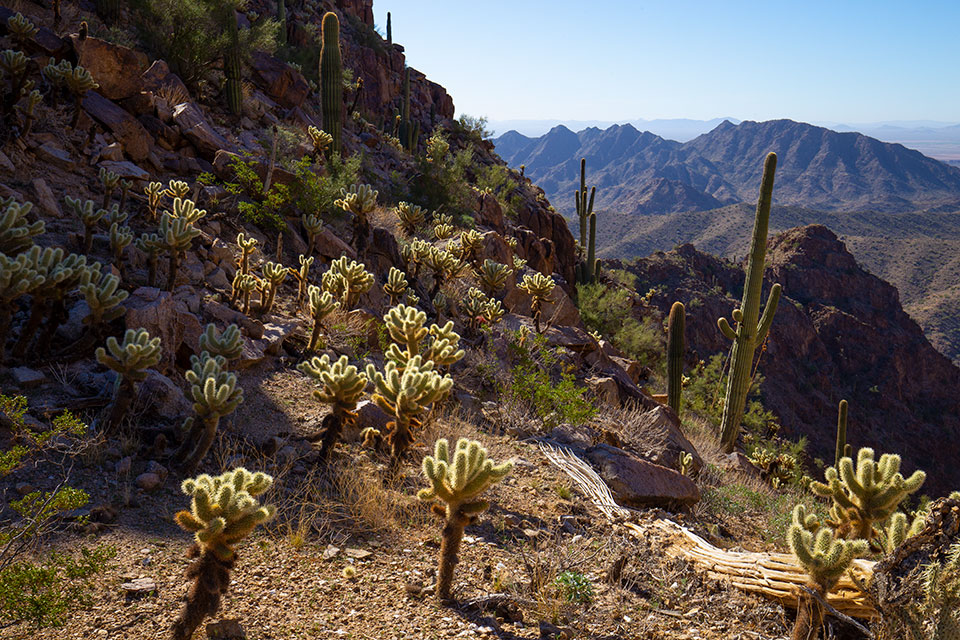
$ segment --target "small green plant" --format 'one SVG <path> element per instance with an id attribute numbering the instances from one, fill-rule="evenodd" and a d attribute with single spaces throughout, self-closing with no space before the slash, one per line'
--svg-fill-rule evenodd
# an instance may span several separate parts
<path id="1" fill-rule="evenodd" d="M 579 604 L 590 604 L 594 597 L 594 592 L 592 583 L 586 576 L 581 573 L 574 571 L 567 570 L 559 573 L 555 579 L 554 584 L 560 591 L 565 600 Z"/>

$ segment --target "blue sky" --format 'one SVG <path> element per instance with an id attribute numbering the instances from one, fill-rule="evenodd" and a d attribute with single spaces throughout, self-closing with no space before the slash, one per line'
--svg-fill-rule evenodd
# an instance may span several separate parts
<path id="1" fill-rule="evenodd" d="M 710 118 L 722 116 L 758 120 L 782 117 L 807 121 L 866 122 L 886 120 L 960 120 L 960 51 L 956 44 L 960 27 L 960 3 L 956 0 L 800 0 L 795 2 L 728 0 L 600 0 L 590 3 L 561 0 L 494 0 L 480 3 L 457 0 L 374 0 L 376 24 L 385 33 L 386 12 L 391 11 L 394 40 L 406 48 L 408 63 L 449 89 L 458 112 L 498 119 L 623 120 L 637 118 Z"/>

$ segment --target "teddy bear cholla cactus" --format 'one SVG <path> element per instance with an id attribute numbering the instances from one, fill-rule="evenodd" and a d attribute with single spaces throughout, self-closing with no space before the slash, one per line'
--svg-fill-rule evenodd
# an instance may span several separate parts
<path id="1" fill-rule="evenodd" d="M 809 586 L 823 599 L 850 567 L 855 558 L 866 554 L 870 547 L 865 539 L 843 540 L 831 527 L 821 524 L 815 515 L 807 514 L 803 505 L 796 505 L 793 514 L 793 521 L 788 531 L 787 542 L 796 560 L 808 574 Z M 793 640 L 808 640 L 816 638 L 822 625 L 824 613 L 821 600 L 803 591 L 800 596 L 797 616 L 792 636 Z"/>
<path id="2" fill-rule="evenodd" d="M 98 176 L 100 181 L 104 188 L 104 196 L 102 206 L 102 208 L 107 209 L 113 194 L 120 182 L 120 176 L 117 174 L 104 167 L 101 167 Z"/>
<path id="3" fill-rule="evenodd" d="M 185 470 L 192 471 L 204 457 L 214 441 L 219 420 L 234 411 L 243 400 L 243 391 L 237 384 L 236 375 L 225 371 L 226 359 L 221 356 L 213 356 L 203 351 L 200 356 L 191 356 L 191 369 L 185 372 L 186 379 L 191 384 L 190 395 L 194 402 L 193 406 L 196 416 L 187 419 L 182 427 L 185 434 L 184 440 L 176 455 Z"/>
<path id="4" fill-rule="evenodd" d="M 322 231 L 323 223 L 319 217 L 313 214 L 302 214 L 301 221 L 307 235 L 308 255 L 311 255 L 315 248 L 316 244 L 316 239 Z"/>
<path id="5" fill-rule="evenodd" d="M 265 294 L 265 300 L 261 305 L 263 313 L 269 313 L 272 309 L 277 291 L 287 277 L 289 270 L 281 264 L 272 262 L 267 262 L 263 267 L 264 280 L 267 282 L 267 288 Z"/>
<path id="6" fill-rule="evenodd" d="M 323 327 L 323 322 L 326 317 L 340 308 L 340 303 L 334 300 L 332 295 L 328 291 L 323 291 L 318 287 L 310 285 L 308 289 L 308 296 L 311 316 L 314 323 L 308 348 L 311 351 L 315 350 L 319 341 L 320 332 Z"/>
<path id="7" fill-rule="evenodd" d="M 307 132 L 314 146 L 314 153 L 317 158 L 325 154 L 326 150 L 333 141 L 332 135 L 312 125 L 308 127 Z"/>
<path id="8" fill-rule="evenodd" d="M 507 280 L 513 272 L 508 266 L 489 259 L 486 259 L 481 267 L 476 273 L 477 279 L 482 291 L 492 298 L 506 286 Z"/>
<path id="9" fill-rule="evenodd" d="M 125 279 L 125 271 L 123 258 L 123 254 L 126 248 L 133 240 L 133 230 L 126 226 L 121 226 L 116 222 L 111 225 L 109 234 L 110 240 L 111 252 L 113 253 L 115 265 L 120 273 L 121 279 Z"/>
<path id="10" fill-rule="evenodd" d="M 101 274 L 97 268 L 95 273 L 91 273 L 89 281 L 81 284 L 79 290 L 83 296 L 89 308 L 89 314 L 84 318 L 83 322 L 96 332 L 101 324 L 111 322 L 124 314 L 125 308 L 118 306 L 129 296 L 128 292 L 119 288 L 120 281 L 118 277 L 110 273 Z"/>
<path id="11" fill-rule="evenodd" d="M 344 255 L 332 262 L 329 269 L 322 277 L 322 288 L 333 296 L 341 299 L 342 308 L 347 311 L 355 306 L 360 295 L 369 291 L 375 281 L 373 274 L 365 270 L 365 264 L 356 262 Z"/>
<path id="12" fill-rule="evenodd" d="M 93 232 L 99 222 L 108 212 L 105 208 L 98 208 L 96 204 L 91 200 L 83 201 L 79 199 L 75 199 L 69 196 L 65 196 L 65 201 L 67 205 L 81 221 L 84 226 L 83 249 L 83 253 L 88 253 L 92 250 Z"/>
<path id="13" fill-rule="evenodd" d="M 367 184 L 354 185 L 348 189 L 341 189 L 341 198 L 335 201 L 335 206 L 354 214 L 353 225 L 353 245 L 359 256 L 365 252 L 367 238 L 370 232 L 370 227 L 368 215 L 375 210 L 378 192 Z"/>
<path id="14" fill-rule="evenodd" d="M 531 296 L 531 305 L 534 323 L 537 333 L 541 333 L 540 322 L 543 302 L 550 302 L 550 296 L 554 290 L 555 284 L 552 278 L 538 272 L 532 275 L 525 275 L 521 284 L 517 286 Z"/>
<path id="15" fill-rule="evenodd" d="M 442 376 L 435 371 L 433 362 L 423 360 L 421 356 L 416 355 L 408 360 L 401 371 L 395 362 L 387 360 L 383 373 L 378 372 L 372 364 L 367 366 L 367 378 L 374 383 L 375 391 L 372 397 L 374 403 L 394 419 L 386 425 L 387 433 L 385 439 L 390 448 L 393 463 L 397 464 L 413 440 L 413 431 L 422 424 L 421 416 L 429 410 L 433 404 L 447 395 L 454 384 L 449 375 Z M 379 431 L 369 428 L 364 430 L 364 441 L 367 445 L 377 441 L 381 435 Z"/>
<path id="16" fill-rule="evenodd" d="M 46 224 L 41 220 L 31 223 L 26 220 L 34 205 L 28 202 L 22 204 L 14 201 L 13 197 L 5 199 L 0 199 L 0 242 L 0 252 L 9 256 L 15 256 L 19 253 L 28 249 L 34 244 L 33 238 L 44 233 Z"/>
<path id="17" fill-rule="evenodd" d="M 95 353 L 97 361 L 117 373 L 114 394 L 107 420 L 107 431 L 113 431 L 122 422 L 136 393 L 136 383 L 145 379 L 147 369 L 156 365 L 160 360 L 162 354 L 160 337 L 151 338 L 148 332 L 142 328 L 138 330 L 130 329 L 126 330 L 122 343 L 112 336 L 107 338 L 106 349 L 98 347 Z"/>
<path id="18" fill-rule="evenodd" d="M 331 405 L 331 413 L 323 419 L 325 429 L 319 453 L 321 459 L 326 459 L 339 439 L 344 426 L 356 420 L 356 405 L 363 394 L 368 381 L 367 376 L 359 372 L 356 366 L 349 364 L 347 356 L 342 356 L 336 361 L 331 361 L 328 354 L 301 363 L 297 369 L 314 379 L 320 384 L 320 388 L 314 391 L 314 397 L 320 402 Z"/>
<path id="19" fill-rule="evenodd" d="M 395 210 L 397 216 L 400 222 L 401 227 L 407 234 L 412 235 L 425 223 L 426 217 L 426 212 L 422 207 L 405 202 L 399 202 Z"/>
<path id="20" fill-rule="evenodd" d="M 401 304 L 390 309 L 383 317 L 389 335 L 394 342 L 385 350 L 385 358 L 395 364 L 401 372 L 414 356 L 421 356 L 424 362 L 430 362 L 436 366 L 449 366 L 462 358 L 465 353 L 459 346 L 460 336 L 453 329 L 453 322 L 449 321 L 442 327 L 433 323 L 428 329 L 425 325 L 426 313 L 414 307 Z M 423 343 L 430 336 L 430 341 L 425 350 L 421 353 Z"/>
<path id="21" fill-rule="evenodd" d="M 434 456 L 426 456 L 423 461 L 422 470 L 431 486 L 418 492 L 418 498 L 425 501 L 434 502 L 433 512 L 444 518 L 436 591 L 440 600 L 449 600 L 451 592 L 453 573 L 458 560 L 458 552 L 465 527 L 475 522 L 479 514 L 489 508 L 489 502 L 478 499 L 481 493 L 505 477 L 513 467 L 511 462 L 495 465 L 479 442 L 459 439 L 452 456 L 446 439 L 438 439 L 435 444 Z"/>
<path id="22" fill-rule="evenodd" d="M 910 494 L 918 490 L 925 480 L 925 473 L 917 470 L 906 480 L 900 472 L 901 458 L 894 454 L 883 454 L 877 462 L 872 448 L 862 448 L 858 453 L 856 470 L 852 459 L 848 457 L 841 458 L 839 468 L 829 466 L 825 473 L 826 483 L 812 482 L 810 488 L 816 495 L 833 499 L 829 523 L 843 538 L 856 538 L 872 541 L 880 534 L 875 525 L 884 523 L 895 513 L 900 503 Z"/>
<path id="23" fill-rule="evenodd" d="M 188 551 L 187 556 L 195 560 L 186 568 L 185 577 L 192 582 L 184 608 L 172 628 L 172 640 L 188 640 L 206 616 L 214 616 L 219 609 L 221 598 L 228 590 L 231 572 L 236 562 L 236 545 L 250 534 L 256 526 L 273 518 L 276 512 L 274 505 L 261 506 L 256 498 L 269 489 L 273 482 L 273 477 L 259 472 L 251 473 L 242 467 L 217 476 L 201 475 L 196 478 L 185 480 L 181 486 L 182 491 L 192 498 L 190 509 L 176 513 L 175 520 L 182 529 L 195 534 L 195 542 Z"/>
<path id="24" fill-rule="evenodd" d="M 169 253 L 168 278 L 166 287 L 169 292 L 174 290 L 181 257 L 190 246 L 192 240 L 200 234 L 200 230 L 193 226 L 193 221 L 205 215 L 205 211 L 194 209 L 186 211 L 179 209 L 190 216 L 179 216 L 166 212 L 162 215 L 158 231 L 158 235 L 161 239 L 165 248 Z M 174 201 L 176 211 L 177 205 L 179 198 Z"/>
<path id="25" fill-rule="evenodd" d="M 245 342 L 236 324 L 230 324 L 221 334 L 214 323 L 209 323 L 199 338 L 199 344 L 201 351 L 207 352 L 213 356 L 221 356 L 227 361 L 238 358 L 242 353 Z"/>
<path id="26" fill-rule="evenodd" d="M 391 306 L 397 305 L 405 294 L 409 285 L 403 272 L 396 268 L 391 266 L 388 275 L 387 281 L 383 286 L 383 290 L 389 297 Z"/>

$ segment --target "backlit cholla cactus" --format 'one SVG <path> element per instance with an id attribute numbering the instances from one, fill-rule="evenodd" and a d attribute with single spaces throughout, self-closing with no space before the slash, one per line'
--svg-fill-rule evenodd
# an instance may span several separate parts
<path id="1" fill-rule="evenodd" d="M 390 267 L 387 281 L 383 286 L 383 290 L 389 297 L 389 304 L 393 306 L 397 305 L 405 294 L 409 285 L 403 272 L 394 267 Z"/>
<path id="2" fill-rule="evenodd" d="M 195 534 L 195 541 L 186 555 L 194 560 L 185 571 L 185 577 L 192 582 L 183 610 L 173 626 L 171 636 L 175 640 L 189 640 L 206 616 L 214 616 L 219 609 L 221 598 L 227 591 L 230 583 L 230 571 L 234 568 L 236 559 L 235 546 L 250 534 L 256 526 L 273 518 L 276 512 L 274 505 L 261 506 L 257 499 L 271 487 L 274 478 L 261 472 L 251 473 L 241 467 L 215 477 L 204 475 L 184 481 L 180 489 L 192 499 L 191 508 L 177 513 L 174 519 L 181 528 Z"/>
<path id="3" fill-rule="evenodd" d="M 79 65 L 75 67 L 67 60 L 63 60 L 58 64 L 51 58 L 42 73 L 54 84 L 65 86 L 74 98 L 74 113 L 70 125 L 70 129 L 76 129 L 82 109 L 82 100 L 87 92 L 100 86 L 86 69 Z"/>
<path id="4" fill-rule="evenodd" d="M 106 209 L 98 207 L 92 200 L 83 201 L 79 199 L 75 199 L 69 196 L 65 196 L 65 201 L 69 209 L 71 209 L 84 225 L 83 250 L 84 253 L 90 253 L 92 248 L 93 236 L 93 232 L 100 220 L 108 213 Z"/>
<path id="5" fill-rule="evenodd" d="M 241 273 L 245 275 L 250 273 L 249 259 L 259 242 L 254 237 L 247 238 L 243 232 L 240 232 L 237 237 L 237 243 L 241 251 L 241 255 L 238 261 L 238 266 Z"/>
<path id="6" fill-rule="evenodd" d="M 477 279 L 483 292 L 491 297 L 495 297 L 506 285 L 508 278 L 514 273 L 508 266 L 489 259 L 486 259 L 481 267 L 476 273 Z"/>
<path id="7" fill-rule="evenodd" d="M 449 321 L 442 326 L 433 323 L 428 331 L 432 339 L 423 354 L 425 360 L 432 361 L 436 366 L 445 370 L 464 357 L 465 351 L 459 348 L 460 335 L 454 331 L 453 321 Z"/>
<path id="8" fill-rule="evenodd" d="M 422 425 L 422 416 L 430 410 L 435 402 L 445 397 L 452 387 L 454 381 L 447 375 L 442 376 L 435 371 L 433 362 L 424 360 L 418 355 L 411 358 L 401 372 L 394 361 L 386 361 L 383 373 L 378 372 L 372 364 L 367 366 L 367 378 L 374 383 L 375 390 L 372 401 L 393 419 L 386 425 L 387 432 L 385 440 L 390 449 L 393 463 L 397 464 L 414 439 L 413 433 Z M 376 441 L 381 434 L 375 430 L 366 429 L 364 435 L 365 442 Z"/>
<path id="9" fill-rule="evenodd" d="M 111 408 L 107 420 L 107 431 L 113 431 L 119 426 L 126 414 L 133 399 L 136 395 L 136 383 L 145 379 L 147 369 L 156 365 L 162 356 L 161 341 L 160 337 L 152 338 L 146 330 L 142 329 L 137 330 L 127 329 L 121 344 L 114 336 L 107 337 L 106 348 L 98 347 L 95 353 L 97 361 L 115 372 L 117 376 Z"/>
<path id="10" fill-rule="evenodd" d="M 476 269 L 480 269 L 480 258 L 483 247 L 483 236 L 475 230 L 461 231 L 460 240 L 460 245 L 462 253 L 461 259 L 465 262 L 473 264 Z"/>
<path id="11" fill-rule="evenodd" d="M 316 239 L 323 230 L 323 222 L 319 217 L 311 213 L 302 215 L 301 220 L 303 227 L 307 234 L 308 255 L 312 255 L 316 245 Z"/>
<path id="12" fill-rule="evenodd" d="M 552 278 L 538 272 L 532 275 L 525 275 L 521 284 L 517 286 L 531 296 L 531 305 L 534 323 L 537 333 L 541 333 L 540 323 L 542 307 L 543 303 L 551 301 L 550 296 L 555 288 L 555 284 Z"/>
<path id="13" fill-rule="evenodd" d="M 489 503 L 478 498 L 487 488 L 503 479 L 512 470 L 512 462 L 507 462 L 497 465 L 487 457 L 487 450 L 478 442 L 460 438 L 452 455 L 446 439 L 438 439 L 435 444 L 434 456 L 426 456 L 423 461 L 422 470 L 431 487 L 419 491 L 418 498 L 424 501 L 434 502 L 433 511 L 444 519 L 444 523 L 437 576 L 436 592 L 440 600 L 449 600 L 451 593 L 453 573 L 458 560 L 458 552 L 465 527 L 475 522 L 480 513 L 489 508 Z"/>
<path id="14" fill-rule="evenodd" d="M 44 282 L 44 277 L 33 268 L 32 262 L 27 254 L 21 253 L 14 260 L 0 252 L 0 365 L 5 359 L 5 347 L 15 307 L 14 302 L 20 297 L 29 293 Z"/>
<path id="15" fill-rule="evenodd" d="M 401 256 L 406 263 L 412 267 L 408 272 L 414 281 L 418 280 L 420 268 L 429 254 L 432 248 L 430 244 L 422 240 L 414 239 L 410 243 L 401 243 Z"/>
<path id="16" fill-rule="evenodd" d="M 262 313 L 269 313 L 272 309 L 277 291 L 287 277 L 289 270 L 281 264 L 272 262 L 267 262 L 263 267 L 263 274 L 267 287 L 265 295 L 265 299 L 261 306 Z"/>
<path id="17" fill-rule="evenodd" d="M 221 356 L 228 361 L 238 358 L 242 354 L 245 342 L 239 328 L 236 324 L 230 324 L 221 334 L 214 323 L 209 323 L 200 337 L 199 342 L 200 350 L 208 352 L 212 356 Z"/>
<path id="18" fill-rule="evenodd" d="M 82 321 L 97 332 L 100 324 L 111 322 L 125 314 L 125 308 L 119 306 L 129 295 L 127 291 L 119 289 L 120 281 L 117 276 L 109 273 L 97 274 L 94 280 L 80 285 L 79 290 L 89 307 L 89 313 Z"/>
<path id="19" fill-rule="evenodd" d="M 308 296 L 311 316 L 313 320 L 313 327 L 309 344 L 307 349 L 311 351 L 316 350 L 319 340 L 320 332 L 323 327 L 324 319 L 332 313 L 340 308 L 340 303 L 334 300 L 333 296 L 328 291 L 323 291 L 318 287 L 310 285 L 308 289 Z"/>
<path id="20" fill-rule="evenodd" d="M 341 198 L 335 201 L 336 206 L 354 215 L 353 222 L 354 235 L 352 244 L 360 257 L 365 251 L 367 239 L 370 233 L 369 214 L 375 211 L 378 192 L 367 184 L 353 184 L 349 190 L 341 188 Z"/>
<path id="21" fill-rule="evenodd" d="M 351 309 L 356 305 L 360 295 L 369 291 L 375 281 L 373 274 L 366 271 L 364 263 L 358 263 L 344 255 L 332 262 L 329 269 L 322 278 L 322 285 L 324 290 L 341 299 L 342 307 L 345 312 Z"/>
<path id="22" fill-rule="evenodd" d="M 499 301 L 488 297 L 485 293 L 472 287 L 468 291 L 466 296 L 461 302 L 461 308 L 465 318 L 465 323 L 470 331 L 475 333 L 484 325 L 488 326 L 498 323 L 502 318 L 504 311 Z"/>
<path id="23" fill-rule="evenodd" d="M 13 40 L 22 48 L 40 31 L 33 23 L 18 12 L 17 14 L 8 18 L 7 23 L 7 27 Z"/>
<path id="24" fill-rule="evenodd" d="M 156 286 L 157 266 L 159 253 L 165 249 L 165 245 L 160 236 L 155 233 L 144 233 L 134 241 L 137 248 L 147 254 L 148 272 L 147 286 L 152 287 Z"/>
<path id="25" fill-rule="evenodd" d="M 463 268 L 464 264 L 448 251 L 434 247 L 430 247 L 423 259 L 423 263 L 433 272 L 434 282 L 433 286 L 430 292 L 430 297 L 435 298 L 440 291 L 444 283 L 448 282 L 459 276 Z"/>
<path id="26" fill-rule="evenodd" d="M 333 143 L 333 136 L 326 132 L 312 125 L 309 126 L 307 131 L 312 143 L 314 147 L 314 156 L 318 159 L 326 154 L 326 150 Z"/>
<path id="27" fill-rule="evenodd" d="M 434 224 L 433 231 L 433 238 L 438 241 L 449 239 L 454 235 L 455 229 L 451 224 L 443 223 Z"/>
<path id="28" fill-rule="evenodd" d="M 125 267 L 123 259 L 123 254 L 127 246 L 129 246 L 133 240 L 133 230 L 126 226 L 121 226 L 115 222 L 110 226 L 110 241 L 111 251 L 113 254 L 115 264 L 123 280 L 125 277 Z"/>
<path id="29" fill-rule="evenodd" d="M 143 189 L 147 198 L 148 211 L 149 211 L 151 220 L 156 220 L 158 216 L 159 208 L 161 206 L 164 195 L 164 188 L 161 182 L 151 182 Z"/>
<path id="30" fill-rule="evenodd" d="M 6 199 L 0 199 L 0 253 L 4 254 L 9 257 L 15 256 L 19 253 L 28 249 L 34 244 L 33 238 L 44 233 L 45 225 L 43 221 L 28 223 L 27 218 L 34 206 L 30 202 L 19 203 L 11 197 Z"/>
<path id="31" fill-rule="evenodd" d="M 413 358 L 422 356 L 423 362 L 439 367 L 447 367 L 463 357 L 465 352 L 459 348 L 460 336 L 453 329 L 453 321 L 446 323 L 443 327 L 433 324 L 427 329 L 426 324 L 426 313 L 416 308 L 402 304 L 390 309 L 383 317 L 385 325 L 393 342 L 385 352 L 385 358 L 393 363 L 401 372 Z"/>
<path id="32" fill-rule="evenodd" d="M 184 440 L 176 455 L 186 472 L 193 471 L 206 454 L 214 441 L 218 424 L 222 417 L 233 412 L 243 400 L 243 391 L 237 384 L 236 375 L 225 371 L 226 359 L 221 356 L 212 356 L 204 351 L 200 357 L 191 356 L 192 368 L 186 371 L 185 376 L 191 386 L 190 391 L 196 418 L 189 418 L 185 421 L 183 429 L 185 435 Z"/>
<path id="33" fill-rule="evenodd" d="M 252 292 L 259 288 L 260 283 L 258 278 L 251 274 L 241 274 L 236 286 L 236 290 L 243 301 L 242 310 L 244 314 L 250 314 L 251 296 Z"/>
<path id="34" fill-rule="evenodd" d="M 309 272 L 314 261 L 314 256 L 307 257 L 301 254 L 298 258 L 300 266 L 296 272 L 293 272 L 297 279 L 298 285 L 297 301 L 296 305 L 298 310 L 301 308 L 306 290 L 306 288 L 309 283 Z"/>
<path id="35" fill-rule="evenodd" d="M 423 226 L 426 220 L 426 212 L 422 207 L 405 202 L 399 202 L 395 210 L 395 212 L 400 222 L 401 228 L 408 234 L 412 236 Z"/>
<path id="36" fill-rule="evenodd" d="M 99 179 L 104 189 L 104 196 L 102 204 L 103 210 L 108 208 L 114 192 L 119 185 L 120 179 L 119 175 L 101 166 L 98 175 Z"/>
<path id="37" fill-rule="evenodd" d="M 185 199 L 189 192 L 189 184 L 184 181 L 171 179 L 163 192 L 163 196 L 175 199 Z"/>
<path id="38" fill-rule="evenodd" d="M 206 214 L 205 210 L 197 209 L 192 201 L 186 200 L 176 197 L 173 205 L 174 213 L 166 212 L 162 215 L 157 235 L 163 240 L 164 246 L 169 255 L 167 290 L 173 291 L 182 257 L 191 244 L 192 240 L 200 234 L 200 230 L 194 227 L 194 223 Z"/>
<path id="39" fill-rule="evenodd" d="M 809 585 L 823 600 L 839 579 L 850 567 L 855 558 L 866 554 L 870 550 L 867 541 L 862 539 L 844 540 L 831 527 L 820 524 L 816 516 L 807 514 L 803 505 L 796 505 L 793 514 L 793 522 L 788 531 L 787 539 L 790 549 L 798 563 L 807 572 Z M 793 634 L 794 640 L 817 638 L 822 625 L 824 612 L 820 600 L 802 591 Z"/>
<path id="40" fill-rule="evenodd" d="M 336 361 L 331 361 L 328 354 L 300 363 L 298 369 L 315 380 L 320 386 L 314 392 L 314 396 L 318 401 L 331 405 L 331 413 L 323 420 L 325 428 L 319 455 L 321 459 L 326 460 L 339 438 L 344 426 L 356 421 L 356 406 L 363 394 L 369 379 L 353 365 L 349 364 L 347 356 L 342 356 Z"/>
<path id="41" fill-rule="evenodd" d="M 901 502 L 919 489 L 925 480 L 925 473 L 917 470 L 906 480 L 900 472 L 901 458 L 894 454 L 884 454 L 875 462 L 873 449 L 863 447 L 858 453 L 856 468 L 851 457 L 841 457 L 839 470 L 831 465 L 825 472 L 826 483 L 812 482 L 810 488 L 816 495 L 832 499 L 829 524 L 844 538 L 873 541 L 879 532 L 876 527 L 887 521 L 896 511 Z"/>

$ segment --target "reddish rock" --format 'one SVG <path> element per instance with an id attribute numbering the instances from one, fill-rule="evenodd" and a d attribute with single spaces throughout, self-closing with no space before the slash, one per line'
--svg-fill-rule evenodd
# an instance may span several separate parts
<path id="1" fill-rule="evenodd" d="M 687 439 L 680 428 L 680 421 L 670 407 L 659 406 L 651 410 L 635 416 L 633 420 L 620 424 L 616 430 L 622 438 L 624 447 L 634 452 L 646 460 L 673 469 L 679 469 L 679 458 L 681 454 L 690 454 L 693 458 L 693 470 L 698 471 L 703 465 L 703 461 L 693 444 Z"/>
<path id="2" fill-rule="evenodd" d="M 309 92 L 309 85 L 302 74 L 286 63 L 262 51 L 256 51 L 252 54 L 250 65 L 253 72 L 252 77 L 255 84 L 260 87 L 274 100 L 280 105 L 286 108 L 300 107 L 304 102 Z"/>
<path id="3" fill-rule="evenodd" d="M 585 456 L 608 486 L 618 504 L 632 508 L 653 507 L 674 508 L 691 506 L 700 500 L 700 493 L 696 484 L 690 479 L 671 469 L 646 461 L 635 455 L 621 449 L 605 444 L 599 444 L 587 450 Z"/>
<path id="4" fill-rule="evenodd" d="M 31 52 L 39 52 L 58 59 L 64 58 L 70 50 L 70 45 L 68 41 L 60 38 L 51 30 L 42 26 L 38 26 L 37 33 L 33 35 L 24 48 Z M 6 34 L 8 30 L 8 19 L 13 17 L 18 13 L 5 6 L 0 6 L 0 34 Z"/>
<path id="5" fill-rule="evenodd" d="M 478 199 L 478 221 L 481 225 L 488 226 L 503 235 L 504 232 L 503 210 L 494 194 L 481 192 Z"/>
<path id="6" fill-rule="evenodd" d="M 173 110 L 173 120 L 179 128 L 181 132 L 193 145 L 202 157 L 213 160 L 217 152 L 222 149 L 230 150 L 235 149 L 233 145 L 217 131 L 213 127 L 208 121 L 199 107 L 192 103 L 185 102 L 175 106 Z"/>
<path id="7" fill-rule="evenodd" d="M 142 85 L 141 74 L 148 64 L 148 59 L 144 54 L 123 46 L 92 37 L 81 40 L 77 35 L 73 35 L 70 39 L 79 64 L 88 70 L 99 84 L 99 92 L 105 97 L 111 100 L 119 100 L 139 95 Z"/>
<path id="8" fill-rule="evenodd" d="M 31 183 L 33 187 L 36 198 L 36 203 L 45 214 L 57 218 L 62 217 L 62 213 L 55 197 L 46 182 L 43 178 L 35 178 Z"/>
<path id="9" fill-rule="evenodd" d="M 170 293 L 156 288 L 140 287 L 131 294 L 124 303 L 127 310 L 126 317 L 126 328 L 131 329 L 145 328 L 152 337 L 161 337 L 163 354 L 157 369 L 162 372 L 172 370 L 180 345 L 187 341 L 189 345 L 195 348 L 201 331 L 198 319 L 190 313 L 185 304 L 174 300 Z"/>
<path id="10" fill-rule="evenodd" d="M 83 100 L 82 104 L 85 111 L 93 118 L 109 130 L 121 143 L 126 154 L 135 162 L 140 162 L 146 160 L 153 144 L 151 136 L 134 117 L 95 91 L 88 91 Z"/>
<path id="11" fill-rule="evenodd" d="M 186 86 L 178 76 L 171 72 L 166 62 L 162 60 L 155 60 L 141 76 L 142 89 L 153 92 L 157 96 L 165 99 L 176 98 L 168 104 L 171 108 L 182 102 L 191 101 L 191 96 Z"/>

